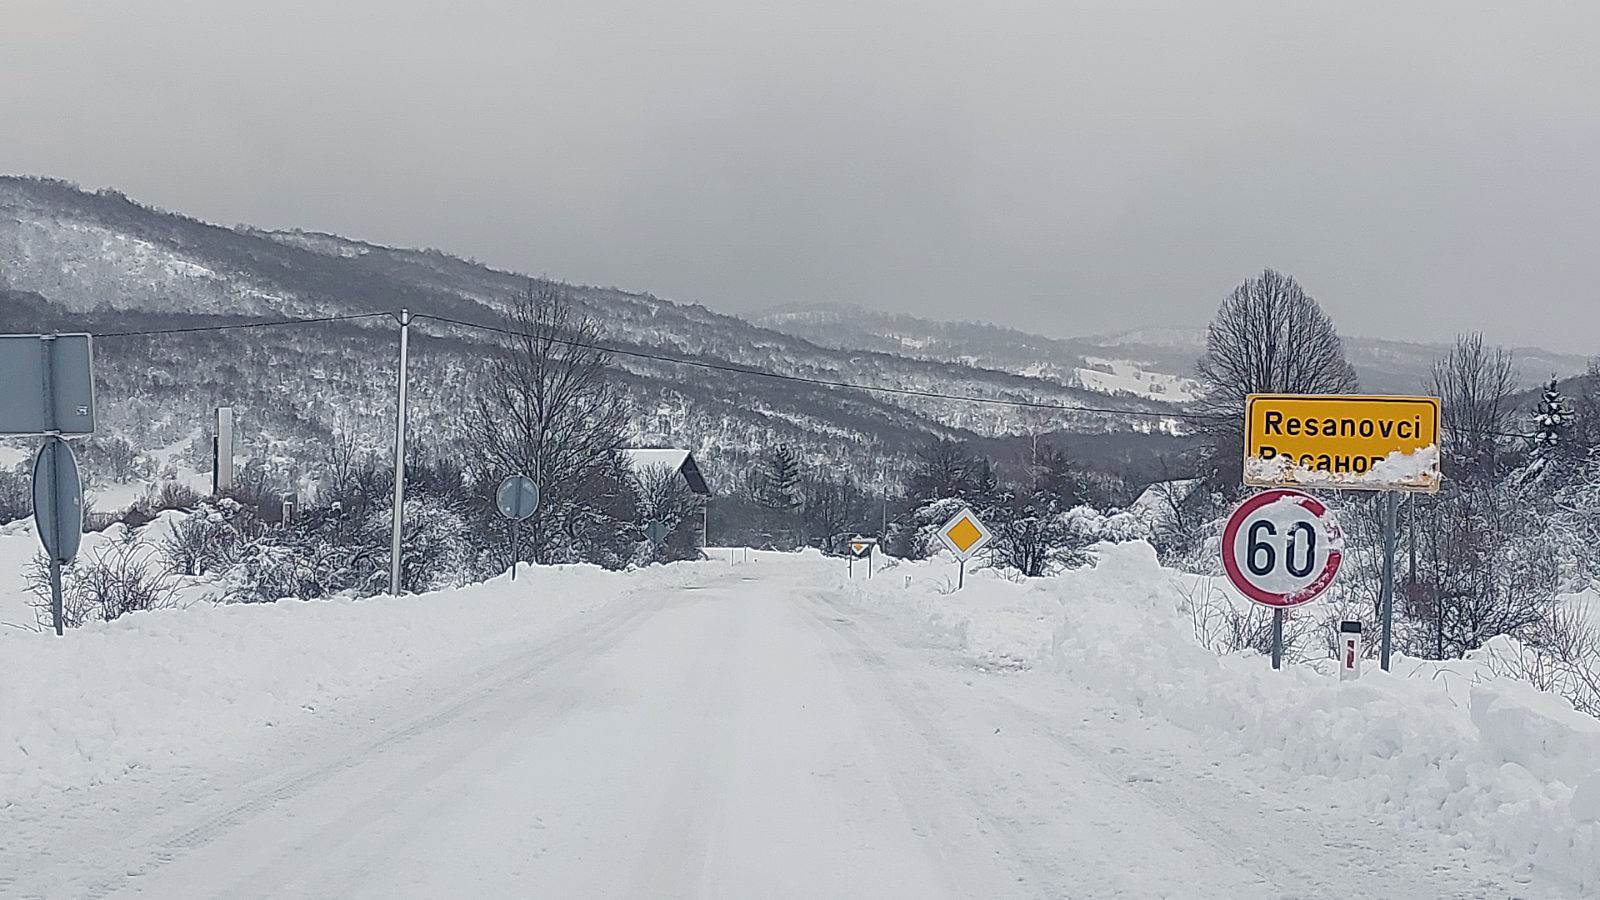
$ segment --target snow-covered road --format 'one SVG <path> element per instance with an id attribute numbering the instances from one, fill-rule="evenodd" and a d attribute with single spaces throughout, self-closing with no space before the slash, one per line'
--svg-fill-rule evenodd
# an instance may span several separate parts
<path id="1" fill-rule="evenodd" d="M 1275 787 L 1269 766 L 1220 755 L 1188 731 L 1064 680 L 983 667 L 922 640 L 895 615 L 816 577 L 817 563 L 771 557 L 747 567 L 702 566 L 675 584 L 605 600 L 520 643 L 498 645 L 265 732 L 250 752 L 127 774 L 119 780 L 0 809 L 0 895 L 95 896 L 722 896 L 1050 896 L 1054 897 L 1563 896 L 1571 889 L 1518 872 L 1484 850 L 1446 849 L 1444 840 L 1378 824 L 1296 783 Z"/>

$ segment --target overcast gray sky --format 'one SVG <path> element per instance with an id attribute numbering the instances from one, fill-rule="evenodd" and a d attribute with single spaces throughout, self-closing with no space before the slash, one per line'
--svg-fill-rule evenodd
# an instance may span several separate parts
<path id="1" fill-rule="evenodd" d="M 1348 333 L 1434 339 L 1476 326 L 1502 341 L 1600 353 L 1600 3 L 1328 2 L 886 2 L 882 0 L 489 2 L 0 0 L 0 171 L 60 176 L 214 221 L 326 230 L 387 243 L 444 248 L 506 267 L 746 312 L 788 302 L 834 300 L 943 318 L 979 318 L 1060 335 L 1205 321 L 1234 282 L 1268 265 L 1296 274 Z"/>

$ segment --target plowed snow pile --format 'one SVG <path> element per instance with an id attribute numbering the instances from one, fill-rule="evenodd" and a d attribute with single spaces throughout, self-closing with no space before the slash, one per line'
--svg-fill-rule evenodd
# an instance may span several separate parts
<path id="1" fill-rule="evenodd" d="M 1594 889 L 1600 886 L 1600 722 L 1575 711 L 1567 701 L 1518 682 L 1494 677 L 1483 662 L 1469 660 L 1441 663 L 1397 657 L 1389 674 L 1369 660 L 1359 681 L 1340 683 L 1330 661 L 1273 672 L 1266 658 L 1253 654 L 1218 656 L 1198 645 L 1189 618 L 1178 609 L 1180 587 L 1197 579 L 1160 566 L 1149 544 L 1134 542 L 1100 549 L 1093 567 L 1017 584 L 988 571 L 968 573 L 965 591 L 945 595 L 920 586 L 946 583 L 955 564 L 938 561 L 898 566 L 870 581 L 841 586 L 852 602 L 898 613 L 926 639 L 953 646 L 983 668 L 1033 669 L 1042 676 L 1066 679 L 1197 733 L 1238 755 L 1257 756 L 1272 770 L 1366 804 L 1371 814 L 1399 824 L 1443 832 L 1463 845 L 1481 844 Z"/>

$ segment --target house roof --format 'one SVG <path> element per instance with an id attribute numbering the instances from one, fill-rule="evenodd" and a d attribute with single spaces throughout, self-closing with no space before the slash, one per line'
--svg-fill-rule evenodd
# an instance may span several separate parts
<path id="1" fill-rule="evenodd" d="M 682 449 L 642 449 L 628 448 L 621 451 L 635 472 L 641 473 L 648 469 L 662 467 L 679 472 L 694 493 L 705 496 L 711 492 L 690 451 Z"/>
<path id="2" fill-rule="evenodd" d="M 669 449 L 624 449 L 622 452 L 636 472 L 655 467 L 664 467 L 678 471 L 691 456 L 690 451 L 682 449 Z"/>

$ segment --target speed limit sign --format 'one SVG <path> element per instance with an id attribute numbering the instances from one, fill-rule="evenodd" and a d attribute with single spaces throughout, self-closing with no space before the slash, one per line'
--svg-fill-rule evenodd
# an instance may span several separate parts
<path id="1" fill-rule="evenodd" d="M 1277 609 L 1297 607 L 1314 600 L 1330 587 L 1341 564 L 1343 536 L 1324 503 L 1307 494 L 1296 490 L 1276 489 L 1261 492 L 1240 505 L 1229 518 L 1224 531 L 1222 549 L 1224 567 L 1231 584 L 1249 600 Z"/>

